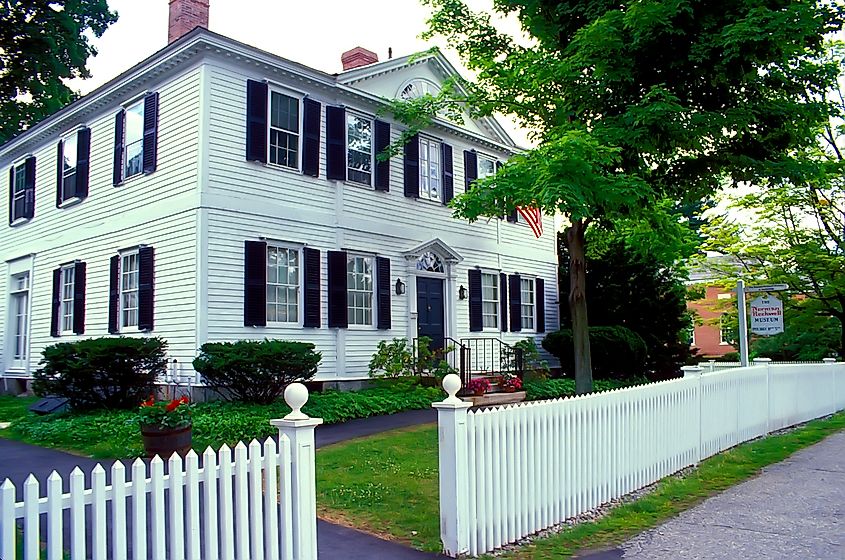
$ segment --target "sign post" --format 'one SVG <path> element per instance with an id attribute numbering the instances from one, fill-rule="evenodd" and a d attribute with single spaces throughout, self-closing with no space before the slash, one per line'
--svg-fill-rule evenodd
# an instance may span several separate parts
<path id="1" fill-rule="evenodd" d="M 754 334 L 770 335 L 783 332 L 783 310 L 782 303 L 777 298 L 766 296 L 756 298 L 752 303 L 752 324 L 751 329 Z M 741 367 L 749 366 L 748 322 L 746 312 L 746 293 L 783 291 L 789 289 L 788 284 L 778 284 L 748 287 L 746 288 L 743 280 L 738 280 L 736 289 L 737 293 L 738 316 L 739 322 L 739 350 Z"/>

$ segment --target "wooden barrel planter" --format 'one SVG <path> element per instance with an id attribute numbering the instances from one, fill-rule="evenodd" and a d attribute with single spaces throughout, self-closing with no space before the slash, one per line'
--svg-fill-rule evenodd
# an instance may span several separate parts
<path id="1" fill-rule="evenodd" d="M 192 447 L 192 426 L 190 425 L 178 428 L 164 428 L 153 425 L 143 425 L 141 430 L 146 456 L 151 458 L 157 455 L 163 459 L 167 459 L 175 452 L 184 457 Z"/>

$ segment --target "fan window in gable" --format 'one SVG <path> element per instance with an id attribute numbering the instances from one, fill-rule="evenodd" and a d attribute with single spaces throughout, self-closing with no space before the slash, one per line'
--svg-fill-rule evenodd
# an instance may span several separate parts
<path id="1" fill-rule="evenodd" d="M 269 159 L 270 163 L 294 169 L 299 169 L 299 135 L 300 122 L 299 99 L 273 91 L 271 92 L 270 109 L 269 148 Z"/>
<path id="2" fill-rule="evenodd" d="M 434 253 L 428 250 L 419 257 L 416 268 L 423 271 L 436 272 L 441 273 L 445 272 L 442 260 Z"/>

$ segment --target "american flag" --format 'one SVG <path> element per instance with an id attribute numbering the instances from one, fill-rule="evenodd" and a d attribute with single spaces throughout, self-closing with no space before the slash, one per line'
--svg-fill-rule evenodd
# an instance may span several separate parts
<path id="1" fill-rule="evenodd" d="M 517 206 L 518 211 L 529 225 L 537 238 L 540 238 L 543 232 L 542 213 L 539 208 L 529 207 L 523 207 Z"/>

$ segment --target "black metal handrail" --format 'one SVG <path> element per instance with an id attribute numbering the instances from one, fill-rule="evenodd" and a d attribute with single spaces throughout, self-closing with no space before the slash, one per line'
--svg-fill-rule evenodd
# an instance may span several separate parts
<path id="1" fill-rule="evenodd" d="M 480 375 L 515 375 L 522 379 L 524 372 L 524 357 L 522 349 L 511 345 L 496 337 L 479 337 L 475 338 L 461 338 L 461 346 L 469 349 L 468 356 L 473 359 L 468 360 L 469 372 L 469 379 L 473 374 Z"/>

